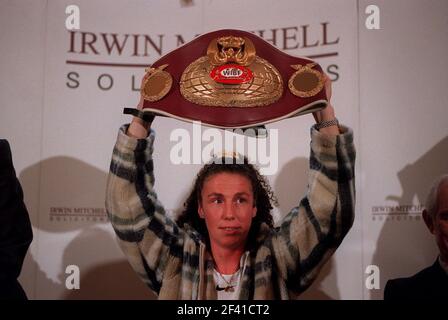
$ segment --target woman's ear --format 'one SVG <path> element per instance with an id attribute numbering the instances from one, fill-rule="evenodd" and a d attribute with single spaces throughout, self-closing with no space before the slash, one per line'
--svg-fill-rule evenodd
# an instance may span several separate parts
<path id="1" fill-rule="evenodd" d="M 198 213 L 200 218 L 204 219 L 204 211 L 201 205 L 199 203 L 198 209 Z"/>
<path id="2" fill-rule="evenodd" d="M 257 207 L 255 206 L 253 208 L 252 217 L 253 219 L 256 215 L 257 211 Z"/>

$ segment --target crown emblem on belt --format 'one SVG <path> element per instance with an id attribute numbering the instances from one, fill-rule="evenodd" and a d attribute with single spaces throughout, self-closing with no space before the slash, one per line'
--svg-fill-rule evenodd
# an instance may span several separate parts
<path id="1" fill-rule="evenodd" d="M 249 39 L 245 39 L 241 37 L 230 36 L 226 36 L 213 40 L 209 45 L 207 51 L 207 55 L 210 59 L 210 63 L 214 65 L 220 65 L 233 62 L 243 66 L 248 66 L 254 61 L 255 57 L 255 48 L 253 44 Z"/>

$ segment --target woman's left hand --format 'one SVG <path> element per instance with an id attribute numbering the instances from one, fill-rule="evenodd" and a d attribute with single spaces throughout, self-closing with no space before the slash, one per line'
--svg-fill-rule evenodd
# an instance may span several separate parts
<path id="1" fill-rule="evenodd" d="M 317 124 L 324 121 L 330 121 L 336 118 L 335 115 L 335 111 L 333 105 L 331 104 L 332 88 L 331 81 L 328 76 L 324 72 L 325 83 L 325 87 L 328 103 L 327 107 L 318 111 L 312 113 Z M 327 127 L 323 128 L 322 127 L 319 131 L 324 133 L 336 135 L 339 134 L 339 127 L 336 125 Z"/>

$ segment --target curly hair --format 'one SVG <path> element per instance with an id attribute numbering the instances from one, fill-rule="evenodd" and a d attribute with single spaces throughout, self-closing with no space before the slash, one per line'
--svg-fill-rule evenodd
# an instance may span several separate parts
<path id="1" fill-rule="evenodd" d="M 277 200 L 272 191 L 270 186 L 265 177 L 260 174 L 254 165 L 250 164 L 247 157 L 242 157 L 243 161 L 234 157 L 232 158 L 225 156 L 220 157 L 215 157 L 205 165 L 198 173 L 191 192 L 184 204 L 184 209 L 177 219 L 178 226 L 183 226 L 185 222 L 198 231 L 205 240 L 207 245 L 210 246 L 210 240 L 207 228 L 204 219 L 200 218 L 198 212 L 198 206 L 201 200 L 201 195 L 206 179 L 214 175 L 221 173 L 232 173 L 241 175 L 249 179 L 252 187 L 254 200 L 254 204 L 257 208 L 257 215 L 253 218 L 246 243 L 246 247 L 253 245 L 259 230 L 262 223 L 264 223 L 271 228 L 273 227 L 273 218 L 271 212 L 273 208 L 272 204 L 278 206 Z"/>

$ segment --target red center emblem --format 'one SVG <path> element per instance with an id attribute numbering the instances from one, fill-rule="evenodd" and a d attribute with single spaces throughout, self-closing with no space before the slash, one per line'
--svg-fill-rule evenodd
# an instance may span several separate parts
<path id="1" fill-rule="evenodd" d="M 226 64 L 224 65 L 218 66 L 212 69 L 210 73 L 210 77 L 215 81 L 220 83 L 229 84 L 238 84 L 245 83 L 253 79 L 253 73 L 249 68 L 235 64 Z"/>

